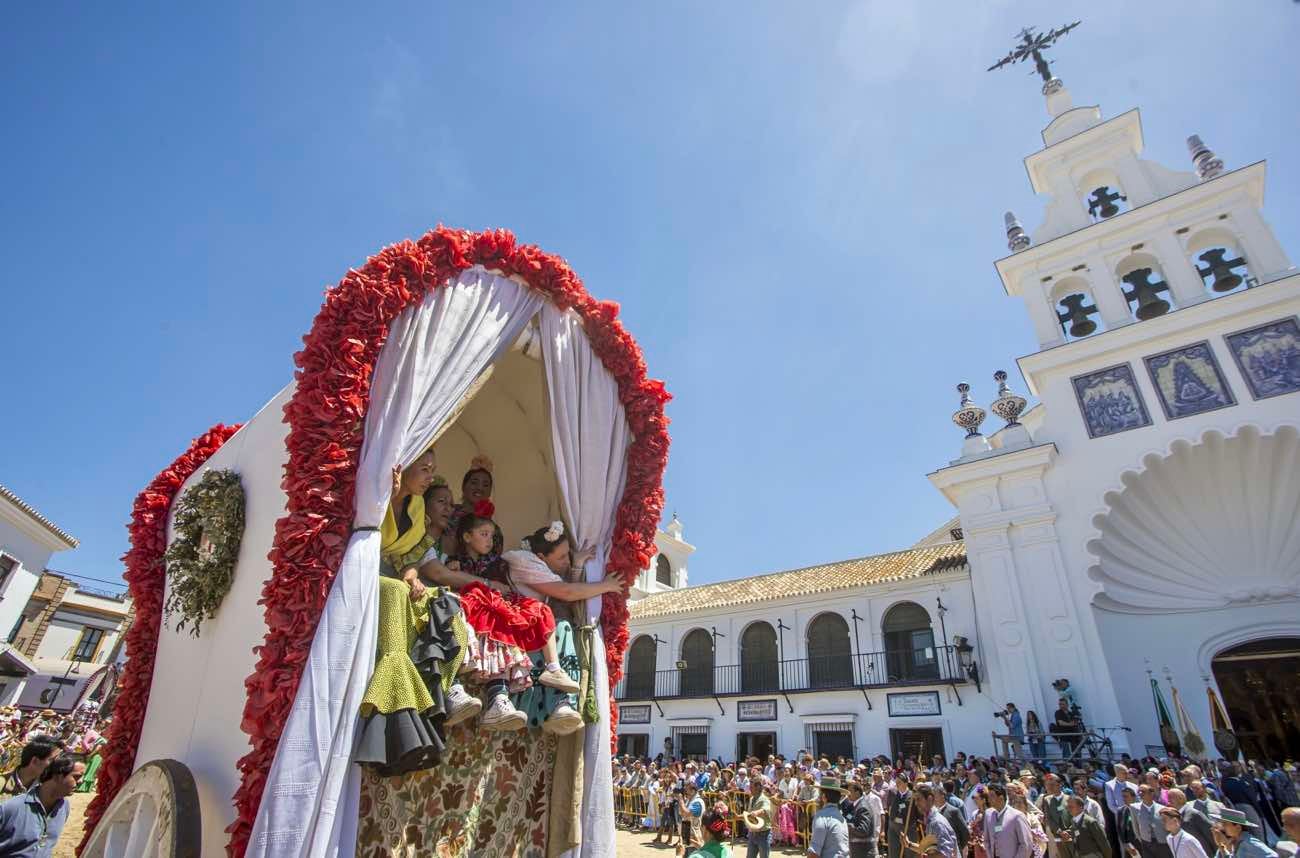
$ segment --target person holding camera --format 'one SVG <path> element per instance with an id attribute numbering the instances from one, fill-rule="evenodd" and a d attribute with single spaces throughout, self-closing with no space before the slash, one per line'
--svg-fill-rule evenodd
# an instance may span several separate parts
<path id="1" fill-rule="evenodd" d="M 994 713 L 994 717 L 1001 718 L 1006 726 L 1008 735 L 1007 748 L 1012 759 L 1021 760 L 1021 751 L 1024 741 L 1025 734 L 1022 717 L 1014 703 L 1008 702 L 1005 706 L 1004 710 Z"/>
<path id="2" fill-rule="evenodd" d="M 1060 746 L 1063 755 L 1068 758 L 1073 757 L 1077 748 L 1082 743 L 1084 730 L 1080 712 L 1077 705 L 1072 705 L 1069 699 L 1063 696 L 1058 701 L 1058 707 L 1049 730 Z"/>

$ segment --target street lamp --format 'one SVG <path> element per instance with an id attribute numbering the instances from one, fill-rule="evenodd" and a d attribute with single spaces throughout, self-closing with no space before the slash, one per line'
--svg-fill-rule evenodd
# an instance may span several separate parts
<path id="1" fill-rule="evenodd" d="M 978 665 L 974 659 L 974 648 L 966 637 L 958 635 L 953 638 L 960 665 L 967 675 L 977 685 L 977 692 L 982 692 L 981 678 Z"/>

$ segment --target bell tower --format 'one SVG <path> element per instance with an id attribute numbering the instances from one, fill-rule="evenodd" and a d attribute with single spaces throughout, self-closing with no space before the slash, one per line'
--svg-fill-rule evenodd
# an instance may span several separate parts
<path id="1" fill-rule="evenodd" d="M 1197 134 L 1186 139 L 1194 171 L 1176 171 L 1141 157 L 1144 144 L 1139 110 L 1133 109 L 1105 121 L 1098 106 L 1075 106 L 1062 80 L 1049 75 L 1042 87 L 1050 120 L 1042 132 L 1043 148 L 1024 159 L 1033 191 L 1047 197 L 1043 223 L 1029 234 L 1012 212 L 1005 215 L 1010 254 L 995 264 L 1008 293 L 1024 301 L 1042 349 L 1052 348 L 1105 331 L 1148 320 L 1274 279 L 1290 270 L 1290 262 L 1262 215 L 1265 167 L 1262 161 L 1229 171 Z M 1058 38 L 1079 22 L 1051 32 Z"/>
<path id="2" fill-rule="evenodd" d="M 1106 119 L 1097 105 L 1078 106 L 1046 56 L 1077 23 L 1041 34 L 1027 28 L 1010 53 L 989 70 L 1030 62 L 1039 76 L 1048 119 L 1041 132 L 1042 148 L 1023 159 L 1031 186 L 1043 199 L 1043 219 L 1031 229 L 1010 211 L 1002 221 L 1009 253 L 994 263 L 1005 290 L 1026 307 L 1039 349 L 1017 360 L 1035 405 L 1011 391 L 1005 373 L 994 376 L 999 391 L 990 402 L 964 383 L 954 421 L 965 433 L 959 455 L 928 477 L 959 511 L 975 586 L 979 654 L 994 696 L 1043 713 L 1056 710 L 1055 680 L 1069 679 L 1090 726 L 1111 728 L 1116 750 L 1156 742 L 1149 711 L 1149 685 L 1136 652 L 1168 667 L 1183 689 L 1200 687 L 1215 641 L 1245 639 L 1260 621 L 1231 602 L 1289 593 L 1290 561 L 1257 563 L 1232 553 L 1269 541 L 1249 534 L 1259 521 L 1294 520 L 1242 488 L 1236 449 L 1257 450 L 1259 461 L 1279 460 L 1246 481 L 1250 486 L 1293 468 L 1279 453 L 1295 435 L 1300 407 L 1300 277 L 1262 216 L 1266 168 L 1262 161 L 1236 167 L 1211 151 L 1212 129 L 1186 137 L 1190 169 L 1172 169 L 1144 158 L 1143 128 L 1137 108 Z M 1197 551 L 1207 555 L 1194 619 L 1169 607 L 1175 593 L 1185 593 Z M 1271 582 L 1231 596 L 1217 595 L 1238 577 Z M 1281 601 L 1255 606 L 1259 615 L 1294 611 L 1294 605 Z M 986 438 L 979 430 L 988 412 L 1007 422 Z M 1208 714 L 1193 706 L 1190 717 L 1208 727 Z M 987 379 L 991 368 L 974 367 L 970 376 Z M 1196 470 L 1183 461 L 1216 463 Z"/>

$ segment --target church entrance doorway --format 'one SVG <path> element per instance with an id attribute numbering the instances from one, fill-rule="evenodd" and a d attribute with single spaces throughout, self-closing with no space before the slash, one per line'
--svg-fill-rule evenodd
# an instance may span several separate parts
<path id="1" fill-rule="evenodd" d="M 904 728 L 906 729 L 890 729 L 891 751 L 894 759 L 914 758 L 921 766 L 927 765 L 935 754 L 946 758 L 941 728 Z"/>
<path id="2" fill-rule="evenodd" d="M 1300 638 L 1269 638 L 1235 646 L 1216 655 L 1212 661 L 1212 669 L 1242 753 L 1246 758 L 1282 760 L 1300 755 L 1300 676 Z"/>
<path id="3" fill-rule="evenodd" d="M 766 763 L 768 756 L 776 754 L 776 734 L 772 732 L 745 732 L 737 734 L 737 748 L 736 761 L 743 761 L 750 756 L 758 758 L 761 762 Z"/>

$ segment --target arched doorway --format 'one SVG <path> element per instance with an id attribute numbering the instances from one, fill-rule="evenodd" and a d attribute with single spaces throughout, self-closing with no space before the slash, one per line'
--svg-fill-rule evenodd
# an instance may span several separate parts
<path id="1" fill-rule="evenodd" d="M 807 634 L 809 688 L 823 688 L 848 687 L 853 686 L 853 669 L 848 625 L 840 613 L 828 612 L 818 616 L 810 623 Z"/>
<path id="2" fill-rule="evenodd" d="M 648 699 L 655 696 L 655 672 L 656 652 L 655 641 L 649 635 L 641 635 L 628 650 L 625 692 L 628 699 Z"/>
<path id="3" fill-rule="evenodd" d="M 882 630 L 885 647 L 888 678 L 891 682 L 923 681 L 937 679 L 939 675 L 933 631 L 930 616 L 923 607 L 913 602 L 899 602 L 887 611 L 882 622 Z"/>
<path id="4" fill-rule="evenodd" d="M 747 626 L 742 635 L 740 655 L 741 669 L 741 692 L 774 691 L 778 686 L 778 654 L 777 637 L 772 625 L 764 621 L 757 621 Z"/>
<path id="5" fill-rule="evenodd" d="M 1242 753 L 1248 758 L 1280 760 L 1300 755 L 1300 675 L 1300 637 L 1279 637 L 1253 641 L 1235 646 L 1218 653 L 1210 663 Z"/>
<path id="6" fill-rule="evenodd" d="M 681 671 L 681 695 L 686 696 L 706 696 L 714 694 L 714 652 L 713 639 L 709 632 L 702 629 L 696 629 L 687 634 L 682 644 L 681 659 L 685 666 Z"/>

